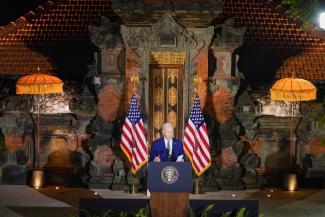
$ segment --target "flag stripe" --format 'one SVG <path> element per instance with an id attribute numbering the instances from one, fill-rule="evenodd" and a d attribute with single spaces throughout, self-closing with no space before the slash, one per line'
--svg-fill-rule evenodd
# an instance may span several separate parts
<path id="1" fill-rule="evenodd" d="M 135 95 L 133 95 L 131 99 L 129 110 L 123 126 L 122 131 L 121 137 L 120 146 L 122 150 L 130 161 L 131 167 L 132 172 L 134 173 L 146 163 L 148 159 L 147 148 L 147 144 L 145 136 L 145 131 L 140 113 Z"/>
<path id="2" fill-rule="evenodd" d="M 210 147 L 207 128 L 205 123 L 200 104 L 199 96 L 196 96 L 195 98 L 193 107 L 191 111 L 187 126 L 186 126 L 184 134 L 184 150 L 187 155 L 190 159 L 192 163 L 192 167 L 198 176 L 200 175 L 210 166 L 211 162 Z"/>

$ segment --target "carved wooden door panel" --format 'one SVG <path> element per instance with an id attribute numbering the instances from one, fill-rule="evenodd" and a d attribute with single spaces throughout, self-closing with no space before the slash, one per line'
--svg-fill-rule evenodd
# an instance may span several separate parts
<path id="1" fill-rule="evenodd" d="M 149 144 L 156 139 L 160 138 L 162 136 L 161 132 L 163 124 L 167 122 L 172 123 L 175 129 L 175 137 L 181 138 L 183 131 L 183 79 L 184 69 L 183 65 L 156 65 L 150 64 L 150 79 L 149 88 L 150 86 L 149 103 Z"/>

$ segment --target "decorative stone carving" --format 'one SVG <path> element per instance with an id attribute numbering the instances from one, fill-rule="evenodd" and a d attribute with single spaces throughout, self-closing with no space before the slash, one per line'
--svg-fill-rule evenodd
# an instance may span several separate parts
<path id="1" fill-rule="evenodd" d="M 234 23 L 234 21 L 232 18 L 228 18 L 223 24 L 219 24 L 215 26 L 216 34 L 213 44 L 214 47 L 223 48 L 230 48 L 235 49 L 239 47 L 243 42 L 243 36 L 246 30 L 246 27 L 235 28 L 233 27 Z"/>
<path id="2" fill-rule="evenodd" d="M 231 19 L 227 19 L 224 24 L 216 25 L 215 30 L 215 37 L 213 41 L 212 47 L 214 55 L 216 59 L 216 68 L 213 76 L 209 80 L 209 87 L 211 92 L 214 93 L 221 87 L 226 88 L 234 97 L 238 90 L 240 84 L 240 80 L 244 77 L 238 70 L 237 66 L 238 60 L 238 56 L 233 54 L 234 50 L 238 48 L 243 42 L 243 35 L 247 28 L 241 28 L 237 29 L 233 28 L 234 21 Z"/>
<path id="3" fill-rule="evenodd" d="M 91 134 L 93 134 L 92 138 L 88 139 L 88 144 L 89 148 L 92 153 L 96 150 L 98 145 L 102 145 L 106 144 L 108 145 L 112 145 L 112 140 L 113 124 L 109 122 L 105 122 L 103 119 L 98 116 L 96 116 L 94 120 L 91 122 L 90 131 L 91 129 Z"/>
<path id="4" fill-rule="evenodd" d="M 114 161 L 113 168 L 113 172 L 114 176 L 113 177 L 112 190 L 127 190 L 126 181 L 126 174 L 124 168 L 123 162 L 122 162 L 117 156 Z"/>
<path id="5" fill-rule="evenodd" d="M 92 176 L 89 182 L 89 186 L 92 188 L 107 188 L 111 186 L 113 180 L 112 165 L 115 158 L 115 156 L 110 146 L 106 145 L 101 145 L 99 146 L 98 146 L 94 153 L 94 158 L 91 162 L 89 170 L 91 176 Z"/>
<path id="6" fill-rule="evenodd" d="M 146 25 L 154 23 L 165 13 L 172 13 L 182 25 L 186 26 L 205 27 L 209 25 L 222 11 L 223 4 L 223 0 L 195 1 L 188 2 L 184 1 L 149 1 L 143 0 L 132 2 L 134 1 L 122 0 L 113 0 L 112 3 L 113 9 L 116 13 L 126 25 L 129 25 L 135 23 L 139 25 Z"/>
<path id="7" fill-rule="evenodd" d="M 232 147 L 227 147 L 223 149 L 222 148 L 221 156 L 222 164 L 222 168 L 225 169 L 229 169 L 236 166 L 237 162 L 237 157 Z"/>
<path id="8" fill-rule="evenodd" d="M 117 92 L 115 88 L 111 86 L 106 86 L 104 90 L 103 88 L 98 95 L 98 109 L 97 111 L 99 116 L 106 122 L 111 122 L 115 120 L 121 111 L 120 108 L 121 99 L 121 95 Z"/>
<path id="9" fill-rule="evenodd" d="M 121 31 L 123 38 L 124 42 L 134 49 L 139 57 L 139 64 L 143 69 L 144 65 L 150 61 L 143 57 L 152 49 L 159 49 L 171 51 L 178 51 L 189 50 L 190 60 L 195 64 L 191 66 L 191 73 L 192 75 L 196 73 L 195 63 L 195 58 L 201 48 L 205 45 L 210 43 L 211 38 L 213 34 L 213 27 L 206 28 L 197 33 L 201 36 L 197 36 L 192 29 L 187 29 L 180 25 L 176 21 L 171 14 L 166 13 L 160 18 L 158 22 L 154 24 L 150 27 L 127 27 L 123 25 L 121 27 Z M 165 38 L 171 38 L 176 43 L 167 43 L 165 44 L 163 43 L 169 40 Z M 139 71 L 144 73 L 147 71 L 141 70 Z M 203 34 L 206 37 L 202 37 Z"/>
<path id="10" fill-rule="evenodd" d="M 100 27 L 90 25 L 89 27 L 90 37 L 91 42 L 95 44 L 96 45 L 103 45 L 111 47 L 114 47 L 121 43 L 121 39 L 119 34 L 115 34 L 119 32 L 119 25 L 113 22 L 109 19 L 103 16 L 101 18 L 101 26 L 98 26 Z"/>
<path id="11" fill-rule="evenodd" d="M 233 96 L 235 96 L 236 95 L 240 85 L 240 81 L 242 77 L 240 76 L 239 76 L 232 79 L 219 80 L 217 79 L 211 78 L 210 81 L 209 85 L 210 89 L 211 92 L 214 93 L 220 89 L 220 88 L 224 88 Z"/>
<path id="12" fill-rule="evenodd" d="M 179 11 L 195 12 L 204 11 L 213 13 L 216 12 L 221 12 L 223 3 L 223 0 L 213 0 L 201 2 L 194 2 L 190 4 L 187 2 L 183 2 L 173 1 L 161 3 L 157 2 L 152 3 L 149 1 L 140 0 L 135 2 L 130 1 L 126 0 L 113 0 L 113 7 L 114 11 L 122 11 L 120 10 L 131 12 L 146 12 L 151 11 L 149 12 L 158 11 L 164 11 L 168 12 Z"/>
<path id="13" fill-rule="evenodd" d="M 185 74 L 185 81 L 192 80 L 192 78 L 197 72 L 197 61 L 196 59 L 201 49 L 209 45 L 215 29 L 212 26 L 207 28 L 185 28 L 177 22 L 171 14 L 166 13 L 155 23 L 150 27 L 129 27 L 122 25 L 121 28 L 121 33 L 127 49 L 132 48 L 137 56 L 137 58 L 133 58 L 135 67 L 130 71 L 139 75 L 140 79 L 144 84 L 143 92 L 139 95 L 144 96 L 149 89 L 149 73 L 150 53 L 151 51 L 160 52 L 185 52 L 185 60 L 184 64 Z M 186 85 L 185 89 L 191 89 L 193 84 Z M 146 96 L 144 100 L 148 100 Z M 187 105 L 187 102 L 183 103 Z"/>

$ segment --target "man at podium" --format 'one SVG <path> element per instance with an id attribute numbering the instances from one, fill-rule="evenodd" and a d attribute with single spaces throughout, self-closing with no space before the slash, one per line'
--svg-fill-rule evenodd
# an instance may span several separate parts
<path id="1" fill-rule="evenodd" d="M 174 129 L 172 124 L 170 123 L 165 123 L 163 126 L 162 131 L 163 137 L 154 141 L 151 147 L 151 150 L 149 160 L 150 162 L 154 161 L 155 162 L 167 162 L 171 161 L 176 162 L 184 162 L 184 152 L 183 148 L 182 141 L 175 138 L 174 137 Z"/>

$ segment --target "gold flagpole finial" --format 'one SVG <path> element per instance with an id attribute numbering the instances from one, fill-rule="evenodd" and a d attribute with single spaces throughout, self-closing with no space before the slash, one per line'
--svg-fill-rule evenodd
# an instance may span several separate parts
<path id="1" fill-rule="evenodd" d="M 139 76 L 137 75 L 132 75 L 130 78 L 131 81 L 133 85 L 133 92 L 135 92 L 137 84 L 139 83 Z"/>
<path id="2" fill-rule="evenodd" d="M 193 89 L 196 94 L 198 94 L 199 91 L 198 90 L 199 83 L 202 81 L 201 77 L 197 75 L 196 75 L 193 77 L 194 89 Z"/>

